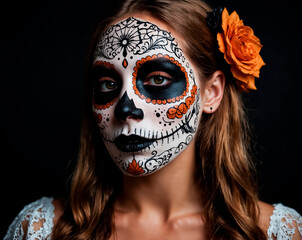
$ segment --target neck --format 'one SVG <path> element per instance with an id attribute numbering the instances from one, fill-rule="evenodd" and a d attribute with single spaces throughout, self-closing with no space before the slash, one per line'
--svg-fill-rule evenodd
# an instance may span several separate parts
<path id="1" fill-rule="evenodd" d="M 178 215 L 191 214 L 201 211 L 201 203 L 199 191 L 194 178 L 195 174 L 195 143 L 192 142 L 179 156 L 166 166 L 151 175 L 140 177 L 134 177 L 124 176 L 123 187 L 123 192 L 118 201 L 118 208 L 130 210 L 142 213 L 152 212 L 160 214 L 166 221 Z"/>

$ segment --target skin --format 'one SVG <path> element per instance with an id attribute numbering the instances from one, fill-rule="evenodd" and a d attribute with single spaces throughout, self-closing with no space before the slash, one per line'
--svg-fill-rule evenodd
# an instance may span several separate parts
<path id="1" fill-rule="evenodd" d="M 114 215 L 115 226 L 114 233 L 110 239 L 127 240 L 171 239 L 175 240 L 182 239 L 208 239 L 203 218 L 203 211 L 198 187 L 194 181 L 195 159 L 195 137 L 190 143 L 185 150 L 180 153 L 174 160 L 164 167 L 150 175 L 145 175 L 138 177 L 124 175 L 123 190 L 114 205 L 115 210 Z M 200 92 L 201 104 L 200 112 L 211 113 L 218 109 L 223 93 L 225 77 L 221 71 L 217 71 L 203 88 Z M 266 233 L 274 208 L 270 205 L 259 201 L 260 215 L 260 226 Z M 183 39 L 162 23 L 152 17 L 144 15 L 135 15 L 135 17 L 154 23 L 161 28 L 170 32 L 176 37 L 180 46 Z M 53 203 L 55 207 L 55 217 L 54 222 L 56 223 L 63 211 L 61 200 L 55 200 Z M 130 118 L 125 121 L 141 121 L 137 118 Z M 200 81 L 197 75 L 195 81 Z"/>
<path id="2" fill-rule="evenodd" d="M 118 198 L 115 204 L 115 231 L 111 239 L 143 239 L 163 239 L 205 239 L 206 237 L 202 215 L 202 208 L 200 205 L 199 191 L 194 181 L 195 159 L 195 137 L 185 149 L 185 150 L 175 157 L 171 162 L 152 174 L 135 177 L 124 174 L 123 191 Z M 224 77 L 222 72 L 215 73 L 208 86 L 200 92 L 200 103 L 201 111 L 209 112 L 213 111 L 217 108 L 222 97 L 224 82 Z M 156 25 L 161 29 L 171 32 L 171 35 L 175 37 L 174 33 L 164 25 L 156 20 L 149 17 L 136 15 L 135 18 L 143 19 Z M 126 122 L 134 125 L 142 120 L 138 117 L 130 117 L 122 120 Z M 112 62 L 117 68 L 118 63 Z M 201 81 L 195 76 L 198 83 Z M 122 75 L 126 78 L 128 75 Z"/>
<path id="3" fill-rule="evenodd" d="M 204 94 L 201 94 L 201 84 L 196 77 L 196 72 L 191 62 L 178 45 L 177 39 L 168 31 L 145 19 L 130 17 L 115 23 L 102 35 L 96 48 L 94 62 L 94 70 L 93 111 L 96 117 L 99 129 L 106 147 L 111 157 L 123 173 L 130 176 L 139 176 L 152 174 L 164 167 L 176 158 L 190 143 L 195 136 L 201 114 L 200 108 L 204 103 Z"/>

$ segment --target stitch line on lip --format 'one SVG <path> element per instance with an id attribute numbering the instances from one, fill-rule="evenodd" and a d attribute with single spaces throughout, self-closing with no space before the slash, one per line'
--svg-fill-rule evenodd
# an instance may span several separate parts
<path id="1" fill-rule="evenodd" d="M 187 131 L 185 129 L 185 125 L 187 125 L 186 123 L 182 121 L 182 125 L 180 124 L 179 128 L 178 128 L 174 131 L 168 134 L 164 135 L 161 132 L 161 137 L 159 138 L 157 138 L 157 133 L 155 138 L 154 139 L 152 134 L 152 138 L 146 138 L 146 137 L 135 134 L 135 136 L 143 138 L 147 139 L 145 140 L 148 141 L 157 141 L 162 140 L 166 138 L 168 138 L 179 132 L 181 130 Z M 132 136 L 131 135 L 119 134 L 121 135 L 117 136 L 114 140 L 107 139 L 105 138 L 102 140 L 112 143 L 114 143 L 117 138 L 122 135 L 128 136 Z M 134 134 L 132 134 L 133 137 Z"/>

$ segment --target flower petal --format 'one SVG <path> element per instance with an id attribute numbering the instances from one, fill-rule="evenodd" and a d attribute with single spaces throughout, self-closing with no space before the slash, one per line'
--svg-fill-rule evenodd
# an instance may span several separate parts
<path id="1" fill-rule="evenodd" d="M 228 25 L 229 14 L 226 8 L 225 7 L 222 13 L 222 29 L 225 31 L 227 31 Z"/>
<path id="2" fill-rule="evenodd" d="M 234 11 L 230 14 L 229 19 L 229 23 L 238 24 L 240 22 L 242 22 L 243 25 L 242 19 L 241 21 L 239 17 L 239 16 L 236 11 Z"/>
<path id="3" fill-rule="evenodd" d="M 217 36 L 217 38 L 219 49 L 222 53 L 225 53 L 226 52 L 226 48 L 224 38 L 225 40 L 224 33 L 218 33 Z"/>
<path id="4" fill-rule="evenodd" d="M 255 90 L 257 89 L 255 85 L 255 77 L 251 75 L 242 73 L 236 66 L 232 66 L 231 69 L 231 71 L 234 77 L 239 80 L 238 83 L 241 86 L 246 86 L 243 88 Z"/>
<path id="5" fill-rule="evenodd" d="M 142 167 L 140 166 L 139 165 L 134 158 L 133 161 L 130 163 L 129 164 L 127 170 L 127 172 L 131 174 L 138 175 L 142 173 L 144 173 L 144 171 Z"/>

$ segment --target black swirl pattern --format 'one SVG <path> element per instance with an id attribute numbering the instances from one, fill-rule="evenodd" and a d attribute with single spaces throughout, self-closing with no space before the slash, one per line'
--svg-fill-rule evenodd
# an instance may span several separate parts
<path id="1" fill-rule="evenodd" d="M 186 61 L 182 51 L 169 32 L 162 30 L 155 25 L 149 22 L 131 17 L 114 25 L 109 28 L 105 33 L 97 44 L 95 54 L 95 58 L 100 57 L 107 59 L 111 59 L 115 58 L 118 54 L 122 53 L 124 59 L 123 63 L 123 67 L 127 68 L 128 64 L 127 58 L 131 54 L 136 55 L 140 55 L 148 52 L 152 50 L 163 49 L 170 53 L 172 53 L 176 56 L 183 62 Z"/>

